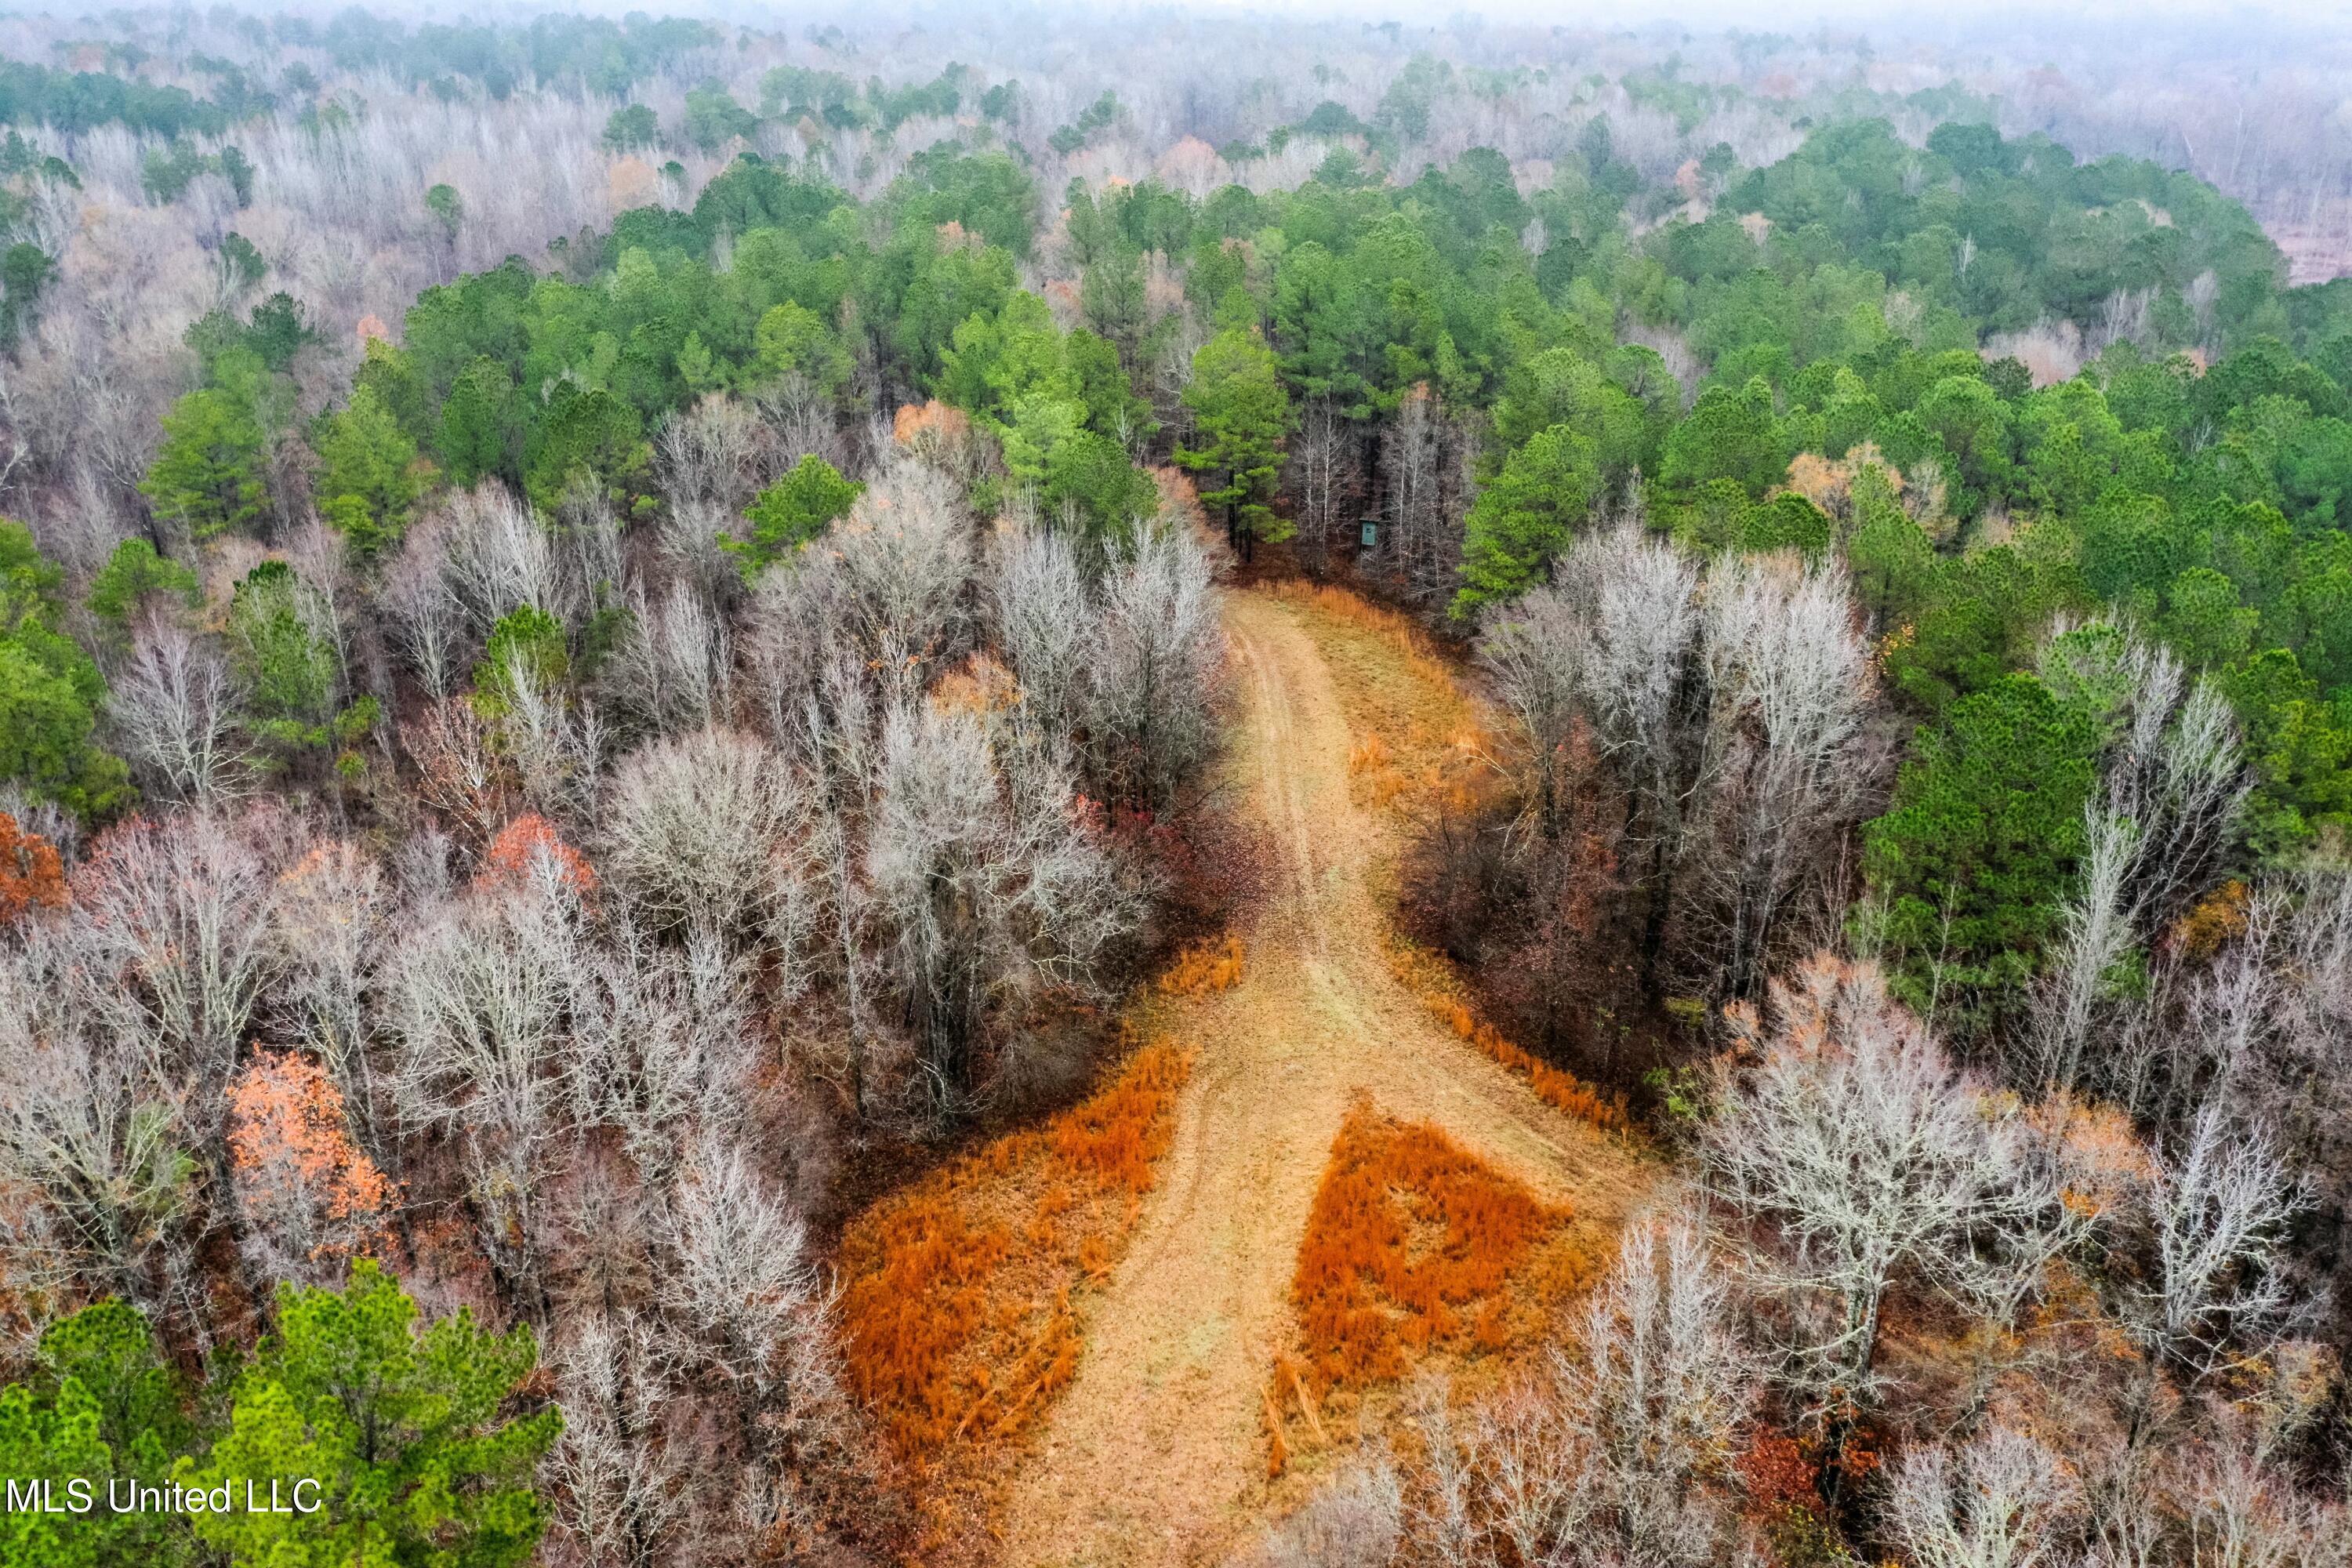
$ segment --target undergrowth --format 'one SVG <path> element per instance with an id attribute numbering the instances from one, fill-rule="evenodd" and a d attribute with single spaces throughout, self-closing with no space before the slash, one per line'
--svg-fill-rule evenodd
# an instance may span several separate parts
<path id="1" fill-rule="evenodd" d="M 1238 935 L 1228 934 L 1221 943 L 1185 947 L 1159 979 L 1156 986 L 1161 994 L 1172 996 L 1197 996 L 1227 990 L 1239 983 L 1244 972 L 1245 948 Z"/>
<path id="2" fill-rule="evenodd" d="M 903 1454 L 924 1456 L 959 1439 L 1017 1435 L 1075 1375 L 1081 1339 L 1072 1294 L 1106 1279 L 1152 1184 L 1152 1166 L 1172 1138 L 1176 1096 L 1190 1072 L 1192 1052 L 1161 1038 L 1135 1050 L 1109 1083 L 1042 1128 L 1000 1138 L 868 1213 L 845 1236 L 842 1247 L 844 1334 L 850 1381 Z"/>
<path id="3" fill-rule="evenodd" d="M 1622 1094 L 1608 1094 L 1573 1074 L 1546 1063 L 1502 1036 L 1492 1025 L 1481 1019 L 1465 996 L 1450 964 L 1441 956 L 1400 940 L 1391 941 L 1388 957 L 1392 974 L 1458 1037 L 1492 1059 L 1525 1079 L 1538 1096 L 1554 1108 L 1608 1131 L 1626 1132 L 1631 1127 L 1630 1116 Z"/>
<path id="4" fill-rule="evenodd" d="M 1279 1354 L 1261 1392 L 1269 1479 L 1284 1474 L 1297 1447 L 1327 1448 L 1366 1438 L 1374 1408 L 1393 1399 L 1394 1386 L 1430 1357 L 1444 1356 L 1455 1374 L 1483 1371 L 1498 1375 L 1528 1347 L 1544 1342 L 1560 1301 L 1585 1288 L 1604 1267 L 1565 1205 L 1549 1205 L 1469 1154 L 1433 1125 L 1399 1123 L 1361 1100 L 1349 1112 L 1333 1145 L 1301 1243 L 1292 1291 L 1300 1355 Z"/>
<path id="5" fill-rule="evenodd" d="M 1551 1207 L 1479 1162 L 1431 1124 L 1400 1124 L 1360 1102 L 1341 1126 L 1310 1213 L 1292 1288 L 1307 1367 L 1327 1386 L 1395 1381 L 1432 1349 L 1493 1353 L 1506 1350 L 1534 1325 L 1513 1321 L 1532 1310 L 1504 1289 L 1509 1276 L 1572 1216 L 1565 1207 Z"/>

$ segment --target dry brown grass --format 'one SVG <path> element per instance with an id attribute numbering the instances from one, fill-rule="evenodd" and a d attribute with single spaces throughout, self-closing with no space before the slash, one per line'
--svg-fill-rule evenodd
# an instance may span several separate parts
<path id="1" fill-rule="evenodd" d="M 1289 1384 L 1310 1431 L 1320 1431 L 1312 1384 L 1331 1389 L 1395 1382 L 1433 1351 L 1472 1356 L 1497 1354 L 1540 1336 L 1549 1289 L 1511 1289 L 1541 1257 L 1546 1282 L 1585 1277 L 1591 1266 L 1566 1228 L 1572 1216 L 1565 1206 L 1551 1206 L 1470 1155 L 1433 1125 L 1396 1121 L 1359 1102 L 1336 1139 L 1302 1238 L 1293 1288 L 1305 1364 L 1278 1360 L 1276 1382 Z"/>
<path id="2" fill-rule="evenodd" d="M 1244 968 L 1245 948 L 1238 935 L 1229 933 L 1221 943 L 1189 946 L 1181 951 L 1157 982 L 1157 989 L 1164 995 L 1192 997 L 1226 991 L 1241 982 Z"/>
<path id="3" fill-rule="evenodd" d="M 1388 806 L 1406 792 L 1412 783 L 1398 766 L 1394 753 L 1379 731 L 1363 734 L 1351 747 L 1348 761 L 1349 775 L 1361 781 L 1360 794 L 1374 806 Z"/>
<path id="4" fill-rule="evenodd" d="M 1406 669 L 1420 679 L 1451 689 L 1454 672 L 1425 631 L 1405 614 L 1373 603 L 1345 588 L 1293 579 L 1267 584 L 1265 592 L 1282 602 L 1310 607 L 1329 617 L 1372 634 L 1399 655 Z"/>
<path id="5" fill-rule="evenodd" d="M 930 1457 L 956 1440 L 1016 1436 L 1075 1374 L 1082 1335 L 1081 1296 L 1107 1278 L 1139 1215 L 1139 1201 L 1172 1134 L 1176 1097 L 1191 1068 L 1192 1053 L 1163 1038 L 1135 1050 L 1106 1087 L 1039 1130 L 1003 1137 L 866 1213 L 845 1235 L 841 1250 L 844 1336 L 852 1384 L 904 1456 Z"/>
<path id="6" fill-rule="evenodd" d="M 1354 796 L 1360 804 L 1419 814 L 1436 807 L 1465 811 L 1496 779 L 1489 759 L 1496 748 L 1484 713 L 1457 680 L 1446 656 L 1412 619 L 1343 588 L 1290 580 L 1267 584 L 1264 591 L 1278 602 L 1296 607 L 1326 654 L 1350 727 L 1352 743 L 1348 762 Z"/>
<path id="7" fill-rule="evenodd" d="M 1567 1205 L 1549 1205 L 1476 1159 L 1432 1124 L 1400 1122 L 1359 1101 L 1335 1140 L 1300 1246 L 1292 1289 L 1301 1355 L 1278 1354 L 1262 1394 L 1269 1481 L 1286 1473 L 1296 1452 L 1330 1451 L 1370 1437 L 1393 1416 L 1407 1375 L 1435 1362 L 1463 1387 L 1496 1385 L 1552 1334 L 1560 1303 L 1586 1289 L 1606 1266 L 1605 1232 L 1577 1221 Z"/>

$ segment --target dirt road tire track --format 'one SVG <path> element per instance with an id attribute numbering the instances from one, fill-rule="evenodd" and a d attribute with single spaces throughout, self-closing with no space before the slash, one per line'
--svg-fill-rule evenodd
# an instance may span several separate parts
<path id="1" fill-rule="evenodd" d="M 1290 1334 L 1288 1286 L 1314 1190 L 1346 1109 L 1360 1092 L 1397 1116 L 1436 1122 L 1476 1156 L 1591 1220 L 1617 1224 L 1644 1202 L 1657 1169 L 1605 1135 L 1544 1105 L 1520 1080 L 1456 1039 L 1391 973 L 1383 954 L 1384 919 L 1367 880 L 1392 830 L 1350 800 L 1348 763 L 1351 737 L 1323 654 L 1296 609 L 1260 594 L 1234 592 L 1225 601 L 1241 701 L 1228 767 L 1283 861 L 1249 942 L 1246 976 L 1234 991 L 1191 1005 L 1180 1026 L 1200 1051 L 1174 1136 L 1129 1251 L 1090 1316 L 1078 1376 L 1048 1419 L 1036 1450 L 1013 1481 L 1003 1561 L 1009 1564 L 1162 1565 L 1219 1562 L 1256 1522 L 1265 1497 L 1258 1386 Z"/>

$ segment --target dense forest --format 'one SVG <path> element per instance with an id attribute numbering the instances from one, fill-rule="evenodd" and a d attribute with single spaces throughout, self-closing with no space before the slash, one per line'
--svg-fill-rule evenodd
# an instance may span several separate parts
<path id="1" fill-rule="evenodd" d="M 564 15 L 452 23 L 215 9 L 0 21 L 0 1477 L 197 1489 L 316 1478 L 321 1514 L 0 1512 L 0 1565 L 1020 1561 L 984 1521 L 1087 1348 L 1087 1325 L 1213 1055 L 1145 1043 L 1171 1012 L 1246 982 L 1282 889 L 1238 763 L 1279 649 L 1234 612 L 1325 618 L 1449 694 L 1443 758 L 1389 770 L 1388 953 L 1477 1050 L 1639 1164 L 1650 1195 L 1516 1328 L 1430 1329 L 1500 1286 L 1369 1279 L 1317 1239 L 1422 1181 L 1451 1258 L 1535 1256 L 1551 1218 L 1436 1133 L 1349 1113 L 1286 1289 L 1306 1351 L 1244 1401 L 1273 1448 L 1227 1540 L 1129 1558 L 1269 1563 L 2345 1565 L 2352 1534 L 2352 278 L 2326 281 L 2352 189 L 2339 43 L 2264 22 L 2221 53 L 2186 19 L 2095 62 L 2083 39 L 1357 25 L 1192 15 L 847 17 L 794 26 Z M 1068 1243 L 1012 1321 L 982 1320 L 991 1268 Z M 1047 1183 L 1026 1243 L 969 1197 L 987 1179 Z M 1339 1349 L 1379 1314 L 1424 1327 L 1360 1365 Z M 1354 1438 L 1292 1468 L 1286 1442 L 1347 1413 Z M 1000 1334 L 1021 1340 L 995 1373 L 928 1371 Z M 1345 767 L 1369 791 L 1388 752 L 1370 721 Z"/>

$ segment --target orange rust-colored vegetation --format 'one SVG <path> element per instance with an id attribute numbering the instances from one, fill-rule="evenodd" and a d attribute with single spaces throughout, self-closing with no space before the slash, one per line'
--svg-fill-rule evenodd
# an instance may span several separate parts
<path id="1" fill-rule="evenodd" d="M 1010 670 L 1001 662 L 984 651 L 971 654 L 961 666 L 940 676 L 929 699 L 933 707 L 941 712 L 962 711 L 981 716 L 1011 709 L 1019 698 L 1019 688 Z"/>
<path id="2" fill-rule="evenodd" d="M 893 437 L 899 447 L 948 472 L 970 472 L 977 458 L 976 443 L 970 416 L 960 409 L 934 399 L 919 405 L 903 405 L 897 409 L 893 421 Z"/>
<path id="3" fill-rule="evenodd" d="M 2252 903 L 2251 889 L 2243 880 L 2231 879 L 2204 899 L 2178 921 L 2173 934 L 2180 948 L 2192 958 L 2206 959 L 2221 947 L 2243 935 L 2248 928 Z"/>
<path id="4" fill-rule="evenodd" d="M 46 837 L 22 831 L 15 816 L 0 812 L 0 926 L 6 926 L 33 908 L 62 908 L 68 900 L 68 890 L 58 850 Z"/>
<path id="5" fill-rule="evenodd" d="M 1241 982 L 1244 964 L 1244 946 L 1238 935 L 1228 934 L 1222 943 L 1193 946 L 1183 949 L 1156 983 L 1160 994 L 1174 996 L 1194 996 L 1226 991 Z"/>
<path id="6" fill-rule="evenodd" d="M 313 1262 L 367 1253 L 379 1246 L 397 1190 L 348 1135 L 341 1093 L 318 1062 L 296 1051 L 257 1053 L 228 1087 L 230 1152 L 237 1191 L 247 1207 L 285 1239 L 303 1241 L 302 1250 Z"/>
<path id="7" fill-rule="evenodd" d="M 593 896 L 599 883 L 596 874 L 583 855 L 562 841 L 553 826 L 537 813 L 526 813 L 509 823 L 489 844 L 481 867 L 480 881 L 490 888 L 523 885 L 535 872 L 537 862 L 542 858 L 551 862 L 553 874 L 559 881 L 583 899 Z"/>
<path id="8" fill-rule="evenodd" d="M 1292 1288 L 1308 1367 L 1327 1386 L 1394 1381 L 1422 1354 L 1439 1348 L 1467 1353 L 1501 1352 L 1528 1336 L 1538 1308 L 1514 1300 L 1506 1284 L 1571 1217 L 1479 1163 L 1432 1125 L 1398 1123 L 1360 1102 L 1343 1122 L 1309 1215 Z"/>
<path id="9" fill-rule="evenodd" d="M 1624 1132 L 1631 1121 L 1622 1095 L 1604 1095 L 1600 1089 L 1543 1061 L 1510 1041 L 1480 1017 L 1461 994 L 1458 982 L 1443 957 L 1401 942 L 1391 946 L 1391 971 L 1455 1033 L 1488 1058 L 1526 1079 L 1537 1095 L 1556 1109 L 1606 1131 Z"/>
<path id="10" fill-rule="evenodd" d="M 1173 1132 L 1172 1113 L 1176 1094 L 1189 1073 L 1191 1056 L 1163 1042 L 1137 1053 L 1116 1080 L 1084 1102 L 1055 1119 L 1047 1131 L 1053 1152 L 1074 1172 L 1091 1176 L 1097 1184 L 1139 1195 L 1151 1188 L 1151 1165 L 1166 1150 Z"/>
<path id="11" fill-rule="evenodd" d="M 1017 1435 L 1076 1374 L 1082 1324 L 1074 1294 L 1107 1277 L 1136 1221 L 1156 1163 L 1172 1138 L 1176 1096 L 1189 1074 L 1192 1054 L 1163 1039 L 1135 1050 L 1108 1084 L 1041 1129 L 1000 1138 L 868 1213 L 849 1229 L 842 1244 L 844 1337 L 850 1378 L 903 1454 L 932 1454 L 959 1439 Z"/>

